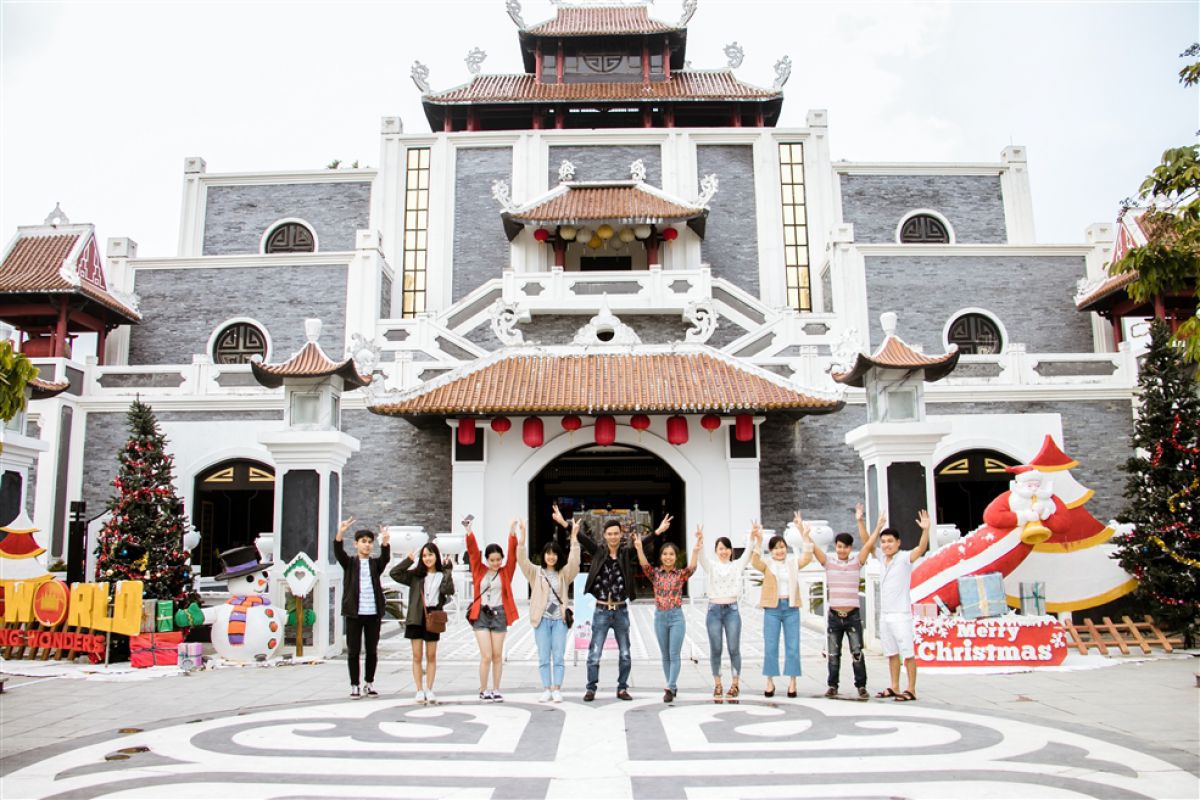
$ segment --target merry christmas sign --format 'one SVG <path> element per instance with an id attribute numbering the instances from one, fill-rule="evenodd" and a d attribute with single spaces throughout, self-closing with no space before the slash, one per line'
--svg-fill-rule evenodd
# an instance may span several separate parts
<path id="1" fill-rule="evenodd" d="M 1011 666 L 1040 667 L 1061 665 L 1067 654 L 1066 632 L 1056 618 L 1049 616 L 1010 616 L 970 620 L 960 617 L 944 616 L 914 619 L 916 656 L 921 666 L 931 667 L 954 666 Z"/>

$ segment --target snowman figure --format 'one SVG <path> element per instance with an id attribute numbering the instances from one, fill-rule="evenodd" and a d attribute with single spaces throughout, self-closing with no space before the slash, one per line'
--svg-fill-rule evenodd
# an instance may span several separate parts
<path id="1" fill-rule="evenodd" d="M 176 614 L 176 624 L 182 626 L 212 625 L 211 640 L 217 653 L 227 660 L 237 662 L 252 662 L 266 660 L 275 654 L 283 640 L 283 629 L 286 615 L 282 609 L 272 606 L 267 593 L 269 586 L 268 570 L 273 565 L 272 561 L 261 562 L 258 550 L 253 546 L 244 546 L 221 553 L 224 570 L 216 579 L 226 580 L 230 596 L 225 604 L 203 608 L 194 603 Z"/>

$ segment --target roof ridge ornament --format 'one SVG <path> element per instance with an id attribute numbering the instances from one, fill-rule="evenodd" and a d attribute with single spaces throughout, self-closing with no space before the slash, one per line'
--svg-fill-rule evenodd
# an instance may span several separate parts
<path id="1" fill-rule="evenodd" d="M 712 300 L 691 301 L 682 313 L 682 319 L 692 325 L 685 333 L 685 340 L 689 343 L 705 343 L 717 328 L 718 317 Z"/>
<path id="2" fill-rule="evenodd" d="M 471 75 L 478 75 L 481 71 L 481 66 L 483 62 L 487 57 L 487 52 L 478 47 L 474 47 L 467 55 L 464 60 Z"/>
<path id="3" fill-rule="evenodd" d="M 574 181 L 575 177 L 576 167 L 571 161 L 564 159 L 559 167 L 558 176 L 560 183 Z"/>
<path id="4" fill-rule="evenodd" d="M 70 220 L 62 209 L 60 203 L 56 201 L 55 207 L 45 218 L 43 224 L 55 226 L 70 224 Z"/>
<path id="5" fill-rule="evenodd" d="M 861 352 L 857 328 L 846 327 L 831 348 L 831 363 L 827 371 L 831 373 L 844 373 L 852 369 L 858 356 Z"/>
<path id="6" fill-rule="evenodd" d="M 773 85 L 773 89 L 778 90 L 782 89 L 790 77 L 792 69 L 792 63 L 789 56 L 785 55 L 774 64 L 774 69 L 776 77 Z"/>
<path id="7" fill-rule="evenodd" d="M 597 345 L 626 345 L 641 344 L 640 338 L 630 326 L 622 322 L 610 309 L 606 292 L 602 296 L 599 311 L 587 324 L 578 330 L 573 340 L 573 344 L 586 346 Z"/>
<path id="8" fill-rule="evenodd" d="M 361 374 L 366 375 L 372 375 L 380 359 L 381 346 L 378 340 L 369 340 L 359 332 L 355 332 L 351 336 L 350 342 L 346 349 L 346 356 L 354 360 L 357 371 Z"/>
<path id="9" fill-rule="evenodd" d="M 523 30 L 527 27 L 521 15 L 521 5 L 519 0 L 507 0 L 505 5 L 507 14 L 513 22 L 519 29 Z"/>
<path id="10" fill-rule="evenodd" d="M 514 211 L 517 207 L 511 199 L 509 186 L 507 182 L 503 180 L 497 180 L 492 182 L 491 192 L 493 197 L 502 207 L 507 212 Z"/>
<path id="11" fill-rule="evenodd" d="M 643 160 L 639 158 L 631 163 L 630 168 L 632 179 L 638 183 L 642 183 L 645 182 L 647 173 L 646 167 Z"/>
<path id="12" fill-rule="evenodd" d="M 686 26 L 696 12 L 698 5 L 698 0 L 684 0 L 682 7 L 681 15 L 676 27 L 682 28 Z"/>
<path id="13" fill-rule="evenodd" d="M 898 316 L 895 312 L 888 311 L 881 313 L 879 318 L 881 327 L 885 336 L 896 336 Z"/>
<path id="14" fill-rule="evenodd" d="M 694 205 L 698 207 L 708 208 L 711 201 L 717 192 L 719 187 L 719 180 L 717 174 L 711 173 L 702 177 L 700 181 L 700 193 L 694 201 Z"/>
<path id="15" fill-rule="evenodd" d="M 320 318 L 307 318 L 304 322 L 304 328 L 306 341 L 315 344 L 319 338 L 322 330 L 323 324 Z"/>
<path id="16" fill-rule="evenodd" d="M 504 345 L 520 345 L 525 343 L 522 332 L 515 327 L 523 320 L 519 302 L 505 302 L 502 298 L 498 298 L 489 308 L 490 326 L 493 333 Z"/>
<path id="17" fill-rule="evenodd" d="M 424 96 L 428 94 L 432 90 L 428 81 L 430 72 L 428 67 L 419 61 L 414 61 L 411 70 L 410 76 L 414 83 Z"/>
<path id="18" fill-rule="evenodd" d="M 743 63 L 745 55 L 744 50 L 736 40 L 724 46 L 724 53 L 727 58 L 727 64 L 728 68 L 733 69 L 739 68 Z"/>

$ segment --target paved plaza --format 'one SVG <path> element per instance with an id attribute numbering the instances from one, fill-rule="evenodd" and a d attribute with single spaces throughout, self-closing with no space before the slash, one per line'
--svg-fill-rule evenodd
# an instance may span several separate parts
<path id="1" fill-rule="evenodd" d="M 615 651 L 606 655 L 597 702 L 583 704 L 584 653 L 575 665 L 568 650 L 566 703 L 542 705 L 532 637 L 523 620 L 510 633 L 504 704 L 481 704 L 476 697 L 476 652 L 465 625 L 455 623 L 444 641 L 436 707 L 414 704 L 407 644 L 394 633 L 383 640 L 377 699 L 350 700 L 344 661 L 273 667 L 223 668 L 185 676 L 120 673 L 83 680 L 10 663 L 7 690 L 0 700 L 0 791 L 4 798 L 305 798 L 309 797 L 600 798 L 967 798 L 1194 798 L 1200 795 L 1200 706 L 1192 656 L 1128 659 L 1100 668 L 1005 674 L 921 673 L 918 702 L 824 700 L 823 636 L 805 630 L 799 698 L 762 697 L 760 613 L 744 614 L 745 687 L 738 703 L 711 699 L 701 606 L 688 609 L 689 637 L 678 702 L 664 706 L 649 606 L 637 605 L 633 630 L 633 703 L 614 699 Z M 886 666 L 880 657 L 870 657 L 871 689 L 880 689 Z"/>

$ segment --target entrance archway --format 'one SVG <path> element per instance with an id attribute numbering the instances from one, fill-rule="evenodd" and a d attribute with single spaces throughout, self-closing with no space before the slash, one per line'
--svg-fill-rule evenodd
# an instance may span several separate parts
<path id="1" fill-rule="evenodd" d="M 657 563 L 657 550 L 667 542 L 675 543 L 684 557 L 687 553 L 686 486 L 684 481 L 663 459 L 646 449 L 628 444 L 604 446 L 586 445 L 565 452 L 545 465 L 529 485 L 529 551 L 537 556 L 547 541 L 555 540 L 566 553 L 568 540 L 564 531 L 556 526 L 546 512 L 556 502 L 567 518 L 574 516 L 584 520 L 584 534 L 598 538 L 604 521 L 615 516 L 644 533 L 647 526 L 654 528 L 668 512 L 675 517 L 670 529 L 659 539 L 650 539 L 646 554 L 651 563 Z"/>
<path id="2" fill-rule="evenodd" d="M 222 570 L 218 553 L 234 547 L 252 544 L 260 533 L 272 531 L 274 524 L 274 499 L 275 477 L 273 468 L 258 461 L 239 459 L 222 462 L 196 475 L 193 496 L 193 524 L 201 534 L 199 562 L 204 576 L 214 576 Z"/>
<path id="3" fill-rule="evenodd" d="M 1005 469 L 1020 462 L 1000 452 L 988 449 L 974 449 L 957 453 L 943 460 L 935 469 L 935 489 L 938 523 L 955 525 L 964 534 L 974 531 L 983 521 L 983 513 L 989 503 L 1007 489 L 1012 476 Z"/>

